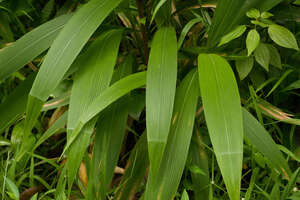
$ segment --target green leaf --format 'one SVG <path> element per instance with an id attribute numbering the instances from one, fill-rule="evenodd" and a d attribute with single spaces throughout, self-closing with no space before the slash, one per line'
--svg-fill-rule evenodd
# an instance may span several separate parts
<path id="1" fill-rule="evenodd" d="M 235 63 L 239 76 L 241 80 L 245 79 L 251 71 L 254 65 L 254 61 L 253 57 L 247 57 L 249 58 L 238 60 L 236 60 Z"/>
<path id="2" fill-rule="evenodd" d="M 257 176 L 259 172 L 259 168 L 254 168 L 256 169 L 253 169 L 250 181 L 250 183 L 245 196 L 245 200 L 250 200 L 252 191 L 253 191 L 254 186 L 256 179 Z"/>
<path id="3" fill-rule="evenodd" d="M 217 7 L 214 15 L 213 22 L 208 33 L 208 47 L 212 47 L 215 46 L 222 36 L 230 32 L 232 29 L 246 20 L 246 12 L 253 8 L 255 8 L 261 11 L 267 11 L 284 0 L 266 0 L 262 1 L 258 0 L 218 0 Z M 233 12 L 235 14 L 229 14 Z"/>
<path id="4" fill-rule="evenodd" d="M 271 13 L 267 12 L 264 12 L 261 14 L 261 18 L 266 19 L 271 18 L 269 17 L 275 16 Z"/>
<path id="5" fill-rule="evenodd" d="M 75 77 L 71 95 L 67 127 L 68 131 L 67 140 L 73 137 L 73 132 L 79 122 L 79 119 L 82 114 L 95 99 L 100 94 L 107 88 L 109 87 L 117 57 L 121 40 L 122 32 L 121 30 L 111 30 L 104 33 L 98 38 L 95 40 L 84 54 L 80 61 L 81 65 L 85 65 L 85 67 L 80 68 Z M 72 145 L 68 153 L 67 167 L 69 192 L 70 191 L 77 172 L 85 152 L 89 144 L 90 138 L 97 120 L 95 118 L 83 128 L 79 136 Z"/>
<path id="6" fill-rule="evenodd" d="M 203 173 L 196 173 L 192 172 L 191 174 L 192 182 L 194 190 L 195 199 L 201 199 L 201 198 L 205 199 L 209 199 L 209 193 L 210 181 L 208 163 L 208 158 L 203 145 L 202 134 L 200 135 L 197 130 L 198 130 L 198 127 L 196 127 L 196 132 L 195 130 L 191 142 L 189 156 L 191 160 L 191 165 L 197 166 L 197 167 L 203 171 Z M 201 132 L 200 129 L 199 132 Z"/>
<path id="7" fill-rule="evenodd" d="M 241 25 L 237 27 L 229 33 L 222 37 L 220 43 L 219 42 L 218 46 L 221 46 L 241 36 L 246 30 L 246 26 L 245 25 Z"/>
<path id="8" fill-rule="evenodd" d="M 186 36 L 189 31 L 195 24 L 200 22 L 204 20 L 201 18 L 196 18 L 191 20 L 184 26 L 184 27 L 180 35 L 178 42 L 178 50 L 180 49 Z"/>
<path id="9" fill-rule="evenodd" d="M 281 57 L 278 51 L 273 45 L 267 44 L 268 50 L 269 48 L 270 56 L 270 64 L 280 69 L 282 69 Z"/>
<path id="10" fill-rule="evenodd" d="M 252 9 L 250 10 L 246 13 L 247 17 L 257 19 L 261 16 L 259 15 L 261 15 L 259 10 L 255 9 Z"/>
<path id="11" fill-rule="evenodd" d="M 260 42 L 260 36 L 256 29 L 253 29 L 249 31 L 246 39 L 246 44 L 248 51 L 248 55 L 249 57 L 252 53 L 258 46 Z"/>
<path id="12" fill-rule="evenodd" d="M 212 54 L 200 54 L 198 58 L 198 66 L 200 87 L 206 121 L 209 133 L 214 150 L 229 196 L 231 200 L 240 200 L 240 188 L 242 167 L 243 151 L 243 136 L 242 115 L 240 98 L 236 81 L 230 66 L 222 57 Z"/>
<path id="13" fill-rule="evenodd" d="M 187 192 L 185 191 L 187 190 L 184 190 L 182 195 L 181 200 L 189 200 L 189 197 Z"/>
<path id="14" fill-rule="evenodd" d="M 177 69 L 177 44 L 176 33 L 174 29 L 170 27 L 163 27 L 157 31 L 152 42 L 151 50 L 149 60 L 147 74 L 146 99 L 146 119 L 147 135 L 150 164 L 150 170 L 151 174 L 155 180 L 167 141 L 171 122 L 176 87 Z"/>
<path id="15" fill-rule="evenodd" d="M 168 0 L 159 0 L 158 4 L 156 5 L 151 18 L 151 24 L 154 19 L 156 15 L 159 10 Z"/>
<path id="16" fill-rule="evenodd" d="M 87 194 L 89 194 L 89 199 L 105 199 L 106 194 L 113 177 L 115 167 L 116 167 L 118 160 L 123 141 L 128 115 L 127 100 L 129 98 L 123 97 L 103 111 L 98 120 L 94 145 L 92 163 L 92 168 L 89 174 L 88 192 L 90 188 L 91 192 Z M 128 56 L 119 67 L 115 73 L 114 79 L 118 80 L 130 74 L 132 70 L 133 58 L 130 56 Z"/>
<path id="17" fill-rule="evenodd" d="M 245 138 L 260 152 L 267 158 L 271 161 L 270 162 L 275 168 L 279 173 L 282 173 L 287 179 L 290 175 L 290 170 L 287 162 L 277 147 L 271 136 L 269 134 L 264 128 L 247 110 L 243 108 L 243 116 L 244 130 Z"/>
<path id="18" fill-rule="evenodd" d="M 34 76 L 29 76 L 25 81 L 21 83 L 18 87 L 9 94 L 6 99 L 1 105 L 0 103 L 0 133 L 1 133 L 8 127 L 17 121 L 24 114 L 26 107 L 26 105 L 28 94 L 31 88 L 34 78 Z"/>
<path id="19" fill-rule="evenodd" d="M 97 115 L 108 106 L 115 101 L 129 92 L 133 90 L 141 87 L 146 84 L 146 72 L 140 72 L 128 76 L 118 81 L 98 95 L 95 99 L 87 108 L 82 114 L 79 118 L 79 120 L 78 124 L 74 130 L 72 135 L 68 141 L 66 146 L 65 147 L 62 155 L 64 154 L 66 150 L 68 150 L 70 146 L 76 138 L 86 123 L 87 123 Z"/>
<path id="20" fill-rule="evenodd" d="M 67 122 L 68 112 L 66 112 L 58 118 L 54 123 L 38 140 L 35 144 L 33 151 L 40 145 L 44 142 L 49 138 L 60 131 L 61 130 L 65 130 L 64 127 L 65 126 Z"/>
<path id="21" fill-rule="evenodd" d="M 285 188 L 282 195 L 281 196 L 281 200 L 285 200 L 292 191 L 294 186 L 296 186 L 297 181 L 298 177 L 300 174 L 300 167 L 298 167 L 298 168 L 293 174 L 291 177 L 291 178 L 288 184 Z"/>
<path id="22" fill-rule="evenodd" d="M 147 187 L 146 192 L 146 199 L 172 199 L 175 195 L 180 182 L 181 178 L 185 165 L 193 130 L 195 116 L 199 90 L 196 70 L 193 70 L 186 76 L 178 88 L 176 94 L 173 117 L 170 132 L 161 164 L 158 174 L 159 179 L 154 181 L 150 173 L 150 179 L 148 179 Z"/>
<path id="23" fill-rule="evenodd" d="M 271 58 L 269 50 L 266 44 L 262 43 L 261 42 L 254 52 L 254 55 L 257 62 L 258 62 L 267 72 L 269 69 L 270 58 Z"/>
<path id="24" fill-rule="evenodd" d="M 268 33 L 270 37 L 274 42 L 280 46 L 297 50 L 299 50 L 299 49 L 296 38 L 295 37 L 288 29 L 282 26 L 277 25 L 275 24 L 271 24 L 268 29 Z"/>
<path id="25" fill-rule="evenodd" d="M 16 186 L 14 182 L 7 177 L 4 178 L 6 187 L 12 195 L 13 198 L 15 198 L 15 200 L 19 199 L 20 194 L 19 193 L 18 187 Z"/>
<path id="26" fill-rule="evenodd" d="M 147 140 L 146 133 L 143 133 L 143 134 L 139 139 L 135 147 L 130 155 L 129 159 L 127 163 L 126 169 L 121 181 L 119 190 L 117 195 L 119 200 L 126 200 L 131 199 L 132 195 L 133 195 L 138 192 L 138 187 L 144 178 L 144 177 L 146 173 L 146 169 L 149 164 L 147 146 Z"/>
<path id="27" fill-rule="evenodd" d="M 25 126 L 25 132 L 29 132 L 34 125 L 41 109 L 43 103 L 57 86 L 83 47 L 93 33 L 108 15 L 122 0 L 105 0 L 101 1 L 95 0 L 91 0 L 79 9 L 68 22 L 55 40 L 46 56 L 46 57 L 38 73 L 31 90 L 27 107 L 27 114 Z"/>
<path id="28" fill-rule="evenodd" d="M 31 61 L 40 54 L 49 48 L 49 47 L 71 17 L 72 15 L 64 15 L 54 19 L 36 28 L 22 37 L 11 45 L 7 47 L 0 50 L 0 80 L 4 79 L 24 66 Z"/>

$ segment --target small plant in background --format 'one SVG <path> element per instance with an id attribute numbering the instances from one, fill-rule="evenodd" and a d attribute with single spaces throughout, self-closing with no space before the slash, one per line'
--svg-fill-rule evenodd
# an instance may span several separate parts
<path id="1" fill-rule="evenodd" d="M 65 1 L 51 0 L 0 0 L 0 195 L 1 200 L 94 199 L 143 200 L 193 199 L 213 200 L 217 199 L 244 200 L 260 199 L 299 200 L 300 146 L 299 140 L 300 110 L 299 96 L 300 60 L 299 42 L 300 34 L 299 1 L 269 0 L 262 1 L 250 0 L 201 0 L 197 1 L 169 0 L 69 0 Z"/>

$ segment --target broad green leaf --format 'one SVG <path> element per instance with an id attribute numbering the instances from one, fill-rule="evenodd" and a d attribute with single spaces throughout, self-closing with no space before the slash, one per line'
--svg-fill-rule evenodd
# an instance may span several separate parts
<path id="1" fill-rule="evenodd" d="M 271 58 L 269 50 L 266 44 L 262 43 L 261 42 L 254 52 L 254 55 L 257 62 L 258 62 L 267 72 L 269 69 L 270 58 Z"/>
<path id="2" fill-rule="evenodd" d="M 54 19 L 36 28 L 22 37 L 11 45 L 7 47 L 0 50 L 0 80 L 7 78 L 11 74 L 15 72 L 24 66 L 31 61 L 36 57 L 47 49 L 48 49 L 56 37 L 63 28 L 68 21 L 72 15 L 64 15 Z"/>
<path id="3" fill-rule="evenodd" d="M 46 57 L 38 73 L 31 90 L 27 106 L 27 114 L 25 126 L 25 133 L 29 132 L 34 125 L 44 102 L 59 83 L 85 44 L 93 33 L 108 15 L 122 0 L 105 0 L 101 1 L 95 0 L 91 0 L 79 9 L 68 22 L 55 40 L 46 56 Z"/>
<path id="4" fill-rule="evenodd" d="M 19 199 L 20 194 L 19 193 L 18 187 L 16 186 L 14 182 L 7 177 L 5 177 L 5 183 L 4 183 L 9 192 L 11 193 L 13 198 L 15 198 L 15 200 Z"/>
<path id="5" fill-rule="evenodd" d="M 261 18 L 266 19 L 271 18 L 269 17 L 275 16 L 271 13 L 267 12 L 264 12 L 261 14 Z"/>
<path id="6" fill-rule="evenodd" d="M 198 93 L 199 89 L 198 84 L 197 73 L 195 69 L 186 76 L 178 88 L 176 93 L 174 109 L 172 123 L 170 130 L 170 132 L 161 164 L 158 174 L 159 179 L 155 181 L 150 174 L 150 180 L 147 184 L 146 195 L 146 199 L 172 199 L 175 195 L 180 182 L 181 177 L 184 169 L 187 156 L 192 135 L 197 102 L 198 98 Z M 151 166 L 151 160 L 150 163 Z"/>
<path id="7" fill-rule="evenodd" d="M 299 50 L 299 49 L 296 38 L 295 37 L 288 29 L 282 26 L 274 24 L 271 24 L 268 29 L 268 33 L 270 37 L 274 42 L 280 46 L 297 50 Z"/>
<path id="8" fill-rule="evenodd" d="M 86 123 L 87 123 L 97 115 L 108 106 L 115 101 L 129 92 L 133 90 L 141 87 L 145 85 L 146 83 L 146 72 L 140 72 L 128 76 L 118 81 L 98 95 L 95 99 L 87 108 L 82 114 L 79 118 L 78 124 L 74 130 L 72 135 L 68 141 L 66 146 L 62 155 L 63 155 L 65 151 L 69 149 L 70 146 L 76 138 Z"/>
<path id="9" fill-rule="evenodd" d="M 254 61 L 253 57 L 249 57 L 245 59 L 237 60 L 235 62 L 236 68 L 238 72 L 239 76 L 241 80 L 245 79 L 251 71 L 254 65 Z"/>
<path id="10" fill-rule="evenodd" d="M 189 200 L 189 198 L 188 194 L 186 190 L 184 190 L 182 195 L 181 200 Z"/>
<path id="11" fill-rule="evenodd" d="M 180 49 L 183 43 L 186 36 L 189 31 L 195 24 L 200 22 L 204 20 L 201 18 L 196 18 L 191 20 L 184 26 L 184 27 L 180 35 L 178 42 L 178 49 Z"/>
<path id="12" fill-rule="evenodd" d="M 267 158 L 269 159 L 271 163 L 279 173 L 282 173 L 287 179 L 290 175 L 290 170 L 287 162 L 284 158 L 281 152 L 280 152 L 272 138 L 269 134 L 264 128 L 247 110 L 243 108 L 243 118 L 244 130 L 245 138 L 260 152 Z"/>
<path id="13" fill-rule="evenodd" d="M 280 69 L 282 69 L 281 57 L 278 51 L 273 45 L 267 44 L 268 50 L 269 48 L 270 58 L 270 64 Z"/>
<path id="14" fill-rule="evenodd" d="M 117 57 L 122 34 L 122 30 L 111 30 L 104 33 L 94 41 L 85 53 L 80 61 L 84 67 L 80 68 L 80 69 L 75 76 L 71 94 L 67 127 L 68 133 L 67 141 L 72 138 L 73 132 L 79 121 L 79 119 L 82 114 L 95 99 L 100 94 L 107 88 L 109 87 Z M 67 169 L 69 192 L 85 152 L 89 144 L 90 138 L 97 120 L 95 118 L 83 128 L 79 136 L 72 145 L 68 153 Z"/>
<path id="15" fill-rule="evenodd" d="M 189 156 L 191 160 L 191 165 L 196 166 L 201 169 L 204 173 L 191 173 L 192 182 L 194 190 L 195 199 L 209 199 L 209 193 L 210 181 L 208 163 L 208 158 L 204 148 L 202 144 L 203 143 L 202 138 L 200 134 L 198 134 L 198 131 L 194 131 L 194 132 L 191 143 L 189 152 Z M 195 128 L 198 129 L 198 127 Z M 199 132 L 201 132 L 200 129 Z"/>
<path id="16" fill-rule="evenodd" d="M 240 25 L 230 32 L 222 37 L 220 43 L 219 42 L 218 46 L 221 46 L 241 36 L 246 30 L 246 26 L 244 25 Z"/>
<path id="17" fill-rule="evenodd" d="M 249 57 L 252 53 L 258 46 L 260 42 L 260 36 L 258 32 L 255 30 L 257 29 L 253 29 L 249 31 L 246 39 L 246 44 L 248 51 L 248 55 Z"/>
<path id="18" fill-rule="evenodd" d="M 100 116 L 98 120 L 94 145 L 92 162 L 92 166 L 91 170 L 89 174 L 89 178 L 88 189 L 93 190 L 89 193 L 88 199 L 105 199 L 105 197 L 113 176 L 115 167 L 116 167 L 122 145 L 128 116 L 128 112 L 127 103 L 128 98 L 125 96 L 114 103 L 107 108 L 103 112 Z M 130 74 L 132 70 L 133 58 L 129 55 L 118 68 L 114 75 L 113 82 L 122 78 Z"/>
<path id="19" fill-rule="evenodd" d="M 27 98 L 34 79 L 34 76 L 30 76 L 23 82 L 13 91 L 12 92 L 2 104 L 0 104 L 0 133 L 4 131 L 4 130 L 15 122 L 24 114 L 26 107 Z"/>
<path id="20" fill-rule="evenodd" d="M 208 35 L 208 46 L 211 47 L 217 45 L 221 37 L 228 33 L 235 27 L 240 24 L 247 19 L 246 12 L 253 8 L 255 8 L 261 11 L 266 11 L 272 8 L 284 0 L 263 0 L 265 1 L 257 0 L 247 0 L 249 1 L 241 0 L 218 0 L 217 7 L 214 15 L 213 22 L 210 28 Z"/>
<path id="21" fill-rule="evenodd" d="M 149 60 L 147 74 L 146 99 L 146 119 L 147 135 L 150 164 L 150 170 L 153 176 L 157 176 L 157 171 L 158 171 L 168 137 L 171 121 L 176 87 L 177 71 L 177 44 L 176 33 L 174 29 L 170 27 L 163 27 L 157 31 L 152 42 L 151 50 Z"/>
<path id="22" fill-rule="evenodd" d="M 252 9 L 247 12 L 246 13 L 247 17 L 256 19 L 260 17 L 260 11 L 256 9 Z"/>
<path id="23" fill-rule="evenodd" d="M 242 115 L 240 98 L 236 81 L 230 66 L 224 58 L 213 54 L 200 54 L 198 58 L 198 66 L 200 87 L 204 110 L 205 117 L 211 140 L 218 163 L 220 169 L 230 198 L 232 200 L 240 200 L 240 188 L 242 167 L 243 151 L 243 136 Z"/>
<path id="24" fill-rule="evenodd" d="M 143 134 L 139 139 L 135 147 L 130 155 L 129 159 L 126 166 L 126 169 L 121 181 L 117 196 L 118 196 L 117 200 L 126 200 L 133 199 L 133 198 L 138 191 L 138 187 L 141 183 L 146 173 L 146 169 L 149 164 L 147 146 L 147 140 L 146 133 L 143 133 Z"/>

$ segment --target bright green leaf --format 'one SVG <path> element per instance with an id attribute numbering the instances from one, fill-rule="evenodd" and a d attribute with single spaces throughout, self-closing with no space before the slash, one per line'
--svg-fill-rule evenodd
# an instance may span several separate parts
<path id="1" fill-rule="evenodd" d="M 249 31 L 246 39 L 246 44 L 248 51 L 248 56 L 251 55 L 253 51 L 257 48 L 260 42 L 260 36 L 256 29 L 253 29 Z"/>
<path id="2" fill-rule="evenodd" d="M 254 52 L 254 55 L 257 62 L 267 71 L 269 70 L 270 57 L 270 53 L 268 48 L 266 44 L 262 43 L 261 42 Z"/>
<path id="3" fill-rule="evenodd" d="M 297 50 L 299 50 L 299 49 L 296 38 L 295 37 L 288 29 L 282 26 L 274 24 L 273 24 L 269 26 L 268 31 L 270 37 L 274 42 L 280 46 Z"/>
<path id="4" fill-rule="evenodd" d="M 256 9 L 252 9 L 250 10 L 246 13 L 247 17 L 256 19 L 260 17 L 260 11 Z"/>
<path id="5" fill-rule="evenodd" d="M 240 200 L 240 190 L 243 154 L 243 136 L 242 115 L 240 98 L 236 81 L 230 66 L 224 58 L 213 54 L 200 54 L 198 58 L 199 81 L 206 122 L 208 127 L 209 133 L 214 150 L 229 196 L 231 200 Z"/>
<path id="6" fill-rule="evenodd" d="M 151 175 L 156 177 L 167 141 L 171 122 L 176 87 L 177 69 L 177 44 L 176 33 L 174 29 L 170 27 L 163 27 L 157 31 L 152 42 L 151 50 L 149 60 L 147 74 L 146 97 L 146 119 L 147 135 L 150 164 Z"/>
<path id="7" fill-rule="evenodd" d="M 229 33 L 222 37 L 220 43 L 219 42 L 218 46 L 221 46 L 239 37 L 246 31 L 246 26 L 244 25 L 242 25 L 237 27 Z"/>

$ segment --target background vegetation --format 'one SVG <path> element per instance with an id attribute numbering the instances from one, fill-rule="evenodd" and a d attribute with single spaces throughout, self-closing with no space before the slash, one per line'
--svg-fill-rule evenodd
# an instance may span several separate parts
<path id="1" fill-rule="evenodd" d="M 113 199 L 126 200 L 130 199 L 161 200 L 173 199 L 236 200 L 242 199 L 299 200 L 300 122 L 300 67 L 299 41 L 300 37 L 300 0 L 286 0 L 147 0 L 0 0 L 0 196 L 2 200 L 17 199 Z"/>

